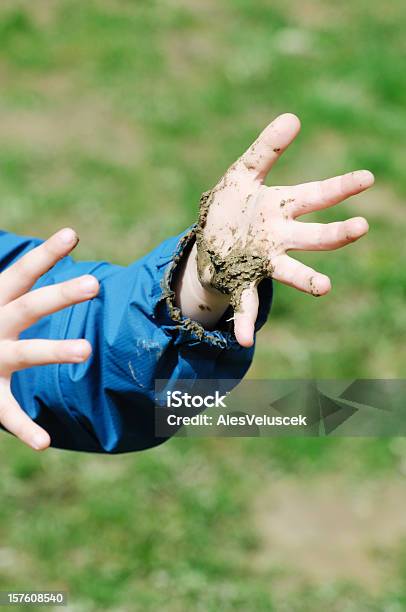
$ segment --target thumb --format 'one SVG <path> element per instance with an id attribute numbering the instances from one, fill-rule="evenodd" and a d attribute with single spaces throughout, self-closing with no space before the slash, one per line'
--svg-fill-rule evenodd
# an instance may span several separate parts
<path id="1" fill-rule="evenodd" d="M 241 297 L 240 304 L 234 315 L 234 328 L 236 339 L 241 346 L 248 348 L 254 344 L 254 331 L 256 319 L 257 319 L 259 302 L 257 289 L 255 284 L 253 284 L 242 292 Z"/>

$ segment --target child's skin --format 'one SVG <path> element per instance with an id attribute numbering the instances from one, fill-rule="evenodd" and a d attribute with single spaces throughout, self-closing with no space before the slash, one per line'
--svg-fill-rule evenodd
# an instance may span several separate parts
<path id="1" fill-rule="evenodd" d="M 243 347 L 253 345 L 254 327 L 258 310 L 257 284 L 266 275 L 302 291 L 321 296 L 331 289 L 330 279 L 285 254 L 290 250 L 333 250 L 355 241 L 368 232 L 368 223 L 362 216 L 331 224 L 301 223 L 295 219 L 300 215 L 331 206 L 372 186 L 375 177 L 368 171 L 360 171 L 323 181 L 290 187 L 265 187 L 263 181 L 273 165 L 299 132 L 300 122 L 294 115 L 284 114 L 270 124 L 241 158 L 230 168 L 211 193 L 207 218 L 201 225 L 199 248 L 195 245 L 181 266 L 175 286 L 176 301 L 183 315 L 199 322 L 207 328 L 213 328 L 231 303 L 235 307 L 234 322 L 236 338 Z M 0 423 L 33 449 L 41 450 L 50 446 L 49 434 L 32 421 L 17 404 L 10 390 L 11 373 L 34 366 L 55 363 L 81 363 L 89 357 L 92 349 L 86 340 L 18 340 L 19 334 L 41 318 L 69 306 L 95 297 L 99 290 L 97 279 L 88 275 L 56 285 L 29 292 L 37 280 L 63 257 L 74 249 L 78 241 L 74 230 L 66 229 L 60 231 L 0 274 Z M 230 253 L 241 252 L 248 257 L 261 258 L 260 270 L 249 282 L 243 279 L 236 290 L 231 284 L 226 294 L 217 290 L 218 283 L 212 266 L 207 264 L 201 246 L 202 241 L 209 244 L 219 261 L 226 262 Z"/>
<path id="2" fill-rule="evenodd" d="M 18 340 L 19 334 L 41 318 L 64 308 L 87 300 L 96 296 L 99 288 L 97 280 L 89 274 L 60 284 L 28 292 L 37 280 L 63 257 L 69 254 L 78 243 L 78 238 L 72 229 L 67 228 L 58 232 L 40 246 L 34 249 L 0 274 L 0 423 L 34 450 L 43 450 L 49 446 L 50 440 L 48 433 L 32 421 L 19 406 L 13 397 L 10 388 L 11 374 L 15 371 L 34 366 L 55 363 L 79 363 L 86 360 L 91 353 L 91 347 L 87 340 L 71 340 L 57 341 L 45 339 L 31 340 Z"/>
<path id="3" fill-rule="evenodd" d="M 360 216 L 345 221 L 326 224 L 314 223 L 301 223 L 295 219 L 301 215 L 332 206 L 372 186 L 375 180 L 371 172 L 362 170 L 326 180 L 289 187 L 268 187 L 264 185 L 264 180 L 274 164 L 300 131 L 300 120 L 293 114 L 283 114 L 265 129 L 249 149 L 230 168 L 212 191 L 211 202 L 202 234 L 206 242 L 210 244 L 217 255 L 225 260 L 228 254 L 236 251 L 261 256 L 264 261 L 266 270 L 260 272 L 257 278 L 249 284 L 243 283 L 244 288 L 234 315 L 234 327 L 237 340 L 244 347 L 252 346 L 254 338 L 254 326 L 258 311 L 258 298 L 256 286 L 263 276 L 269 276 L 283 283 L 316 296 L 326 295 L 331 289 L 331 279 L 288 256 L 286 251 L 295 250 L 309 251 L 337 249 L 357 240 L 368 232 L 368 222 Z M 214 326 L 229 305 L 231 296 L 220 293 L 213 288 L 213 272 L 208 265 L 199 279 L 197 261 L 200 255 L 195 244 L 186 262 L 183 276 L 178 282 L 178 304 L 184 315 L 198 321 L 207 327 Z"/>

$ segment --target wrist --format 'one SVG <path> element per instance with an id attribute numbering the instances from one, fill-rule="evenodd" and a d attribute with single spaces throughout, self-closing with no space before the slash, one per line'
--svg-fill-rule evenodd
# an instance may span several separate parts
<path id="1" fill-rule="evenodd" d="M 197 259 L 197 246 L 195 242 L 189 255 L 185 270 L 186 275 L 191 288 L 194 293 L 196 298 L 202 301 L 206 304 L 214 307 L 218 305 L 227 307 L 230 302 L 230 296 L 222 293 L 212 286 L 209 281 L 201 278 L 199 274 Z"/>
<path id="2" fill-rule="evenodd" d="M 191 250 L 181 265 L 175 287 L 176 301 L 177 306 L 181 309 L 183 316 L 196 320 L 206 327 L 211 327 L 216 324 L 228 307 L 230 303 L 230 296 L 221 293 L 207 284 L 203 284 L 199 277 L 196 258 L 197 254 L 196 243 Z"/>

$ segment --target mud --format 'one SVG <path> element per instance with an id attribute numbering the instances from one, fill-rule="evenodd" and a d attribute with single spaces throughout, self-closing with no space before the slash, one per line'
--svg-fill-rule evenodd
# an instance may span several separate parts
<path id="1" fill-rule="evenodd" d="M 163 280 L 162 284 L 163 292 L 163 298 L 166 302 L 171 319 L 180 325 L 186 330 L 193 333 L 201 341 L 205 334 L 205 329 L 201 324 L 189 318 L 184 318 L 180 310 L 175 303 L 175 294 L 172 288 L 173 277 L 177 270 L 180 262 L 191 241 L 194 238 L 196 231 L 195 227 L 183 237 L 180 247 L 179 253 L 174 257 L 173 264 L 167 276 Z M 216 338 L 208 333 L 207 337 L 214 343 L 218 342 Z"/>
<path id="2" fill-rule="evenodd" d="M 282 208 L 287 204 L 289 204 L 295 202 L 295 199 L 282 199 L 280 202 L 280 207 Z"/>
<path id="3" fill-rule="evenodd" d="M 318 291 L 314 283 L 314 279 L 313 276 L 311 276 L 309 281 L 310 291 L 311 295 L 315 297 L 320 297 L 321 295 Z"/>
<path id="4" fill-rule="evenodd" d="M 205 333 L 204 327 L 199 323 L 189 318 L 185 319 L 183 317 L 181 311 L 174 303 L 174 296 L 172 291 L 167 299 L 168 308 L 171 316 L 172 320 L 182 325 L 184 329 L 194 333 L 199 340 L 203 340 L 202 339 Z M 211 338 L 213 342 L 216 340 L 214 336 L 210 336 L 210 334 L 207 334 L 208 338 Z"/>
<path id="5" fill-rule="evenodd" d="M 250 248 L 249 241 L 244 245 L 237 242 L 226 256 L 220 254 L 216 248 L 215 241 L 211 239 L 207 240 L 204 235 L 204 230 L 210 205 L 214 198 L 214 192 L 206 192 L 201 195 L 199 220 L 196 232 L 197 250 L 197 267 L 200 280 L 203 284 L 207 284 L 208 278 L 211 287 L 226 295 L 230 296 L 230 303 L 235 312 L 241 309 L 241 294 L 253 284 L 257 285 L 261 279 L 272 274 L 272 268 L 266 253 L 261 253 L 257 245 L 254 253 Z"/>

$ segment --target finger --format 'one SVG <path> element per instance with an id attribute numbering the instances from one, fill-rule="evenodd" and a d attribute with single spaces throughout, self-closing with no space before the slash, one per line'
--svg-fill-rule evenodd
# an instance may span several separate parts
<path id="1" fill-rule="evenodd" d="M 272 275 L 273 278 L 287 285 L 317 297 L 327 294 L 331 289 L 331 281 L 327 276 L 317 272 L 304 264 L 286 255 L 280 255 L 274 262 L 274 271 Z"/>
<path id="2" fill-rule="evenodd" d="M 357 240 L 367 233 L 369 229 L 368 222 L 363 217 L 356 217 L 344 221 L 325 224 L 319 223 L 307 223 L 293 222 L 291 227 L 290 242 L 287 250 L 307 250 L 311 251 L 326 250 L 334 250 L 340 248 Z"/>
<path id="3" fill-rule="evenodd" d="M 85 340 L 66 340 L 60 341 L 40 339 L 2 342 L 2 371 L 10 373 L 34 366 L 59 363 L 79 363 L 84 361 L 91 355 L 91 346 L 89 342 Z"/>
<path id="4" fill-rule="evenodd" d="M 20 407 L 9 390 L 1 390 L 0 398 L 0 423 L 9 431 L 34 450 L 44 450 L 50 445 L 51 441 L 47 432 L 31 420 L 28 416 Z"/>
<path id="5" fill-rule="evenodd" d="M 294 216 L 298 216 L 335 205 L 341 202 L 349 197 L 363 192 L 374 184 L 374 175 L 367 170 L 361 170 L 321 181 L 307 183 L 293 187 L 292 210 Z"/>
<path id="6" fill-rule="evenodd" d="M 59 261 L 63 257 L 67 255 L 78 244 L 78 238 L 74 230 L 68 228 L 59 231 L 46 241 L 23 256 L 14 264 L 9 267 L 0 274 L 0 304 L 5 304 L 29 291 L 38 279 Z"/>
<path id="7" fill-rule="evenodd" d="M 241 299 L 239 307 L 234 316 L 234 327 L 236 339 L 241 346 L 248 348 L 254 344 L 254 336 L 255 324 L 258 313 L 258 294 L 256 286 L 254 285 L 248 289 L 244 290 L 241 295 Z"/>
<path id="8" fill-rule="evenodd" d="M 33 291 L 22 296 L 11 302 L 2 308 L 1 317 L 1 322 L 0 337 L 17 337 L 22 331 L 35 323 L 41 318 L 67 307 L 90 299 L 97 295 L 99 288 L 98 282 L 96 278 L 90 275 L 84 275 L 84 276 L 58 284 L 44 287 Z"/>
<path id="9" fill-rule="evenodd" d="M 242 156 L 241 160 L 247 168 L 255 174 L 258 179 L 263 180 L 266 176 L 274 164 L 299 133 L 300 129 L 300 121 L 295 115 L 288 113 L 276 118 L 272 123 L 267 126 L 257 139 Z"/>

